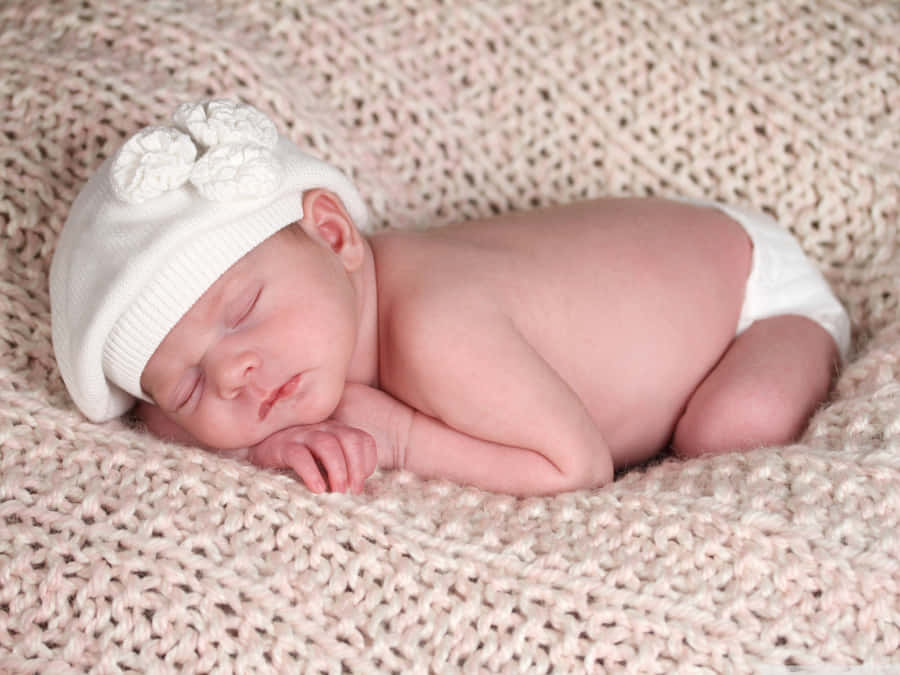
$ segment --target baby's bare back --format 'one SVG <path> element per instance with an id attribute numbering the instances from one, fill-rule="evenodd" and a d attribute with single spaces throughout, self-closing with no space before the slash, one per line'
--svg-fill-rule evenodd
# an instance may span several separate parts
<path id="1" fill-rule="evenodd" d="M 605 438 L 617 467 L 644 460 L 664 446 L 693 391 L 718 361 L 734 337 L 751 262 L 752 246 L 742 228 L 718 210 L 662 200 L 618 200 L 595 201 L 456 225 L 418 233 L 389 231 L 372 237 L 378 281 L 381 322 L 381 387 L 421 411 L 465 427 L 453 414 L 459 400 L 434 401 L 449 368 L 471 379 L 465 408 L 482 410 L 478 429 L 458 429 L 475 435 L 496 416 L 504 416 L 503 423 L 536 424 L 535 419 L 509 420 L 517 412 L 496 406 L 497 392 L 546 385 L 512 368 L 484 368 L 494 360 L 488 349 L 493 333 L 509 344 L 511 354 L 524 349 L 542 359 L 579 398 Z M 438 315 L 453 317 L 440 331 L 427 329 Z"/>

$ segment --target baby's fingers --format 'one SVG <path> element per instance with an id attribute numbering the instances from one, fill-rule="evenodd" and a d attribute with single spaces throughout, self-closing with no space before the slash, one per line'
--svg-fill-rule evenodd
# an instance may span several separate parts
<path id="1" fill-rule="evenodd" d="M 327 485 L 311 452 L 304 444 L 291 444 L 282 449 L 282 458 L 285 465 L 293 470 L 298 477 L 302 480 L 309 490 L 315 493 L 321 493 L 326 491 Z"/>
<path id="2" fill-rule="evenodd" d="M 355 429 L 348 429 L 342 439 L 342 444 L 348 471 L 350 488 L 353 493 L 358 494 L 362 492 L 364 480 L 375 471 L 377 463 L 377 455 L 375 442 L 371 435 L 361 430 Z"/>
<path id="3" fill-rule="evenodd" d="M 315 457 L 322 465 L 327 475 L 329 487 L 332 492 L 345 492 L 347 488 L 348 474 L 347 466 L 341 444 L 333 434 L 323 431 L 311 433 L 306 440 L 308 446 Z"/>

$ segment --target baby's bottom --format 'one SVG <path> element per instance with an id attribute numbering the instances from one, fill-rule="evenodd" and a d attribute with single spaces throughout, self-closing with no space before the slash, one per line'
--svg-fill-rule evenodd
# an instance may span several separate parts
<path id="1" fill-rule="evenodd" d="M 766 216 L 731 207 L 699 202 L 703 205 L 719 207 L 745 228 L 755 249 L 736 337 L 718 363 L 693 393 L 676 427 L 672 447 L 680 456 L 692 456 L 789 443 L 799 436 L 816 407 L 826 398 L 837 367 L 847 354 L 850 340 L 850 319 L 818 271 L 805 257 L 799 246 L 788 233 Z"/>

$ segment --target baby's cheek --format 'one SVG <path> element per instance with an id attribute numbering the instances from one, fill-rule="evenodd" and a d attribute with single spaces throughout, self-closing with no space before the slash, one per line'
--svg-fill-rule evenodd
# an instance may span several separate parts
<path id="1" fill-rule="evenodd" d="M 186 432 L 196 439 L 196 445 L 216 450 L 230 450 L 248 447 L 257 443 L 269 434 L 254 419 L 249 421 L 234 411 L 222 409 L 222 406 L 205 406 L 201 404 L 192 414 L 180 421 Z"/>
<path id="2" fill-rule="evenodd" d="M 218 450 L 230 450 L 249 447 L 261 441 L 269 434 L 259 427 L 249 429 L 232 422 L 225 423 L 199 429 L 197 433 L 198 437 L 206 447 Z"/>
<path id="3" fill-rule="evenodd" d="M 172 419 L 156 405 L 141 401 L 135 409 L 135 414 L 143 423 L 149 432 L 164 440 L 176 442 L 188 445 L 201 445 L 195 437 L 179 424 Z"/>
<path id="4" fill-rule="evenodd" d="M 238 452 L 260 441 L 278 429 L 267 429 L 256 420 L 246 423 L 232 411 L 224 411 L 202 406 L 190 415 L 182 417 L 170 415 L 157 406 L 143 401 L 135 407 L 135 414 L 149 432 L 161 439 L 186 445 L 215 450 L 226 450 Z"/>

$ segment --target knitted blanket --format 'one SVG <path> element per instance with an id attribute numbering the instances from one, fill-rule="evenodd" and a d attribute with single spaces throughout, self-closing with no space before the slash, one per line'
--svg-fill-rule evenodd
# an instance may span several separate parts
<path id="1" fill-rule="evenodd" d="M 486 672 L 775 673 L 900 665 L 900 245 L 900 7 L 895 0 L 707 0 L 334 1 L 7 0 L 0 10 L 0 672 Z M 57 373 L 50 343 L 47 271 L 67 206 L 96 165 L 138 127 L 164 118 L 179 101 L 219 95 L 247 100 L 265 111 L 302 147 L 352 174 L 380 226 L 416 227 L 604 195 L 680 195 L 716 199 L 766 210 L 791 229 L 846 303 L 854 322 L 855 347 L 833 393 L 797 444 L 686 462 L 670 457 L 625 473 L 607 488 L 523 501 L 400 473 L 377 473 L 361 496 L 313 496 L 294 478 L 148 437 L 122 421 L 94 426 L 74 410 Z"/>

